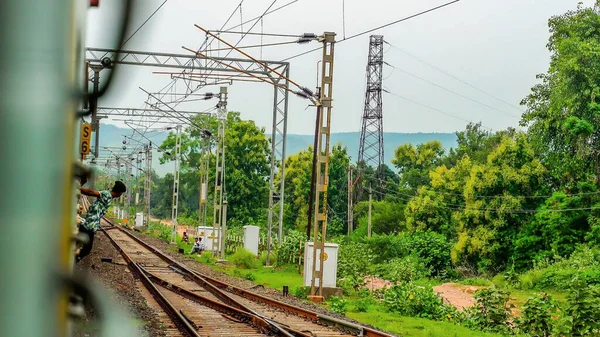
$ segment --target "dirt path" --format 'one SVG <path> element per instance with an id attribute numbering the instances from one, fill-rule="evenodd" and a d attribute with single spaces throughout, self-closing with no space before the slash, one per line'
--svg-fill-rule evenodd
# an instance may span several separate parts
<path id="1" fill-rule="evenodd" d="M 468 286 L 455 283 L 445 283 L 438 286 L 433 287 L 434 290 L 439 293 L 444 302 L 454 306 L 458 309 L 462 311 L 466 307 L 472 306 L 476 303 L 473 297 L 473 293 L 480 289 L 484 287 Z"/>

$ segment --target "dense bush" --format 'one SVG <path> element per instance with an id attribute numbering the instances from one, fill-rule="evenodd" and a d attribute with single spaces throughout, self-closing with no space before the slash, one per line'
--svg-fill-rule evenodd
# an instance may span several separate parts
<path id="1" fill-rule="evenodd" d="M 405 256 L 407 257 L 393 259 L 386 263 L 377 266 L 377 272 L 385 279 L 394 283 L 409 282 L 427 277 L 430 273 L 422 260 L 413 256 Z"/>
<path id="2" fill-rule="evenodd" d="M 292 289 L 292 295 L 293 295 L 299 298 L 303 299 L 307 297 L 309 293 L 309 287 L 302 286 L 298 286 Z"/>
<path id="3" fill-rule="evenodd" d="M 413 254 L 422 259 L 427 267 L 431 270 L 432 275 L 442 275 L 451 265 L 451 258 L 450 253 L 451 245 L 444 235 L 430 231 L 425 232 L 403 233 L 400 235 L 404 240 L 410 254 Z"/>
<path id="4" fill-rule="evenodd" d="M 443 303 L 436 292 L 431 287 L 422 287 L 418 286 L 413 283 L 403 283 L 390 288 L 385 292 L 383 304 L 391 311 L 396 312 L 402 315 L 414 317 L 420 317 L 438 320 L 447 319 L 453 319 L 457 310 L 452 306 Z"/>
<path id="5" fill-rule="evenodd" d="M 331 303 L 331 311 L 338 313 L 343 314 L 347 311 L 347 306 L 348 302 L 345 300 L 341 298 L 336 296 L 332 296 L 329 300 Z"/>
<path id="6" fill-rule="evenodd" d="M 508 292 L 495 287 L 491 287 L 476 291 L 474 295 L 476 301 L 475 306 L 465 309 L 465 325 L 485 332 L 510 333 L 511 327 L 509 323 L 511 317 L 511 310 L 514 306 L 509 303 L 510 298 Z"/>
<path id="7" fill-rule="evenodd" d="M 278 264 L 278 251 L 276 250 L 272 250 L 269 257 L 269 261 L 271 265 L 277 266 Z M 260 254 L 259 260 L 261 265 L 266 265 L 266 261 L 267 253 L 266 251 L 262 251 Z"/>
<path id="8" fill-rule="evenodd" d="M 300 245 L 306 241 L 306 235 L 298 231 L 293 230 L 288 232 L 283 241 L 280 245 L 277 250 L 277 263 L 281 264 L 286 263 L 296 263 L 299 255 L 300 249 L 305 249 Z"/>
<path id="9" fill-rule="evenodd" d="M 372 273 L 373 266 L 371 261 L 373 260 L 373 254 L 367 245 L 359 243 L 353 243 L 351 244 L 341 244 L 339 249 L 338 268 L 338 280 L 345 279 L 346 283 L 349 282 L 356 287 L 362 284 L 364 276 L 368 275 Z"/>
<path id="10" fill-rule="evenodd" d="M 459 284 L 475 286 L 488 286 L 493 285 L 491 281 L 487 279 L 479 277 L 475 277 L 473 278 L 466 278 L 462 280 L 458 281 Z"/>
<path id="11" fill-rule="evenodd" d="M 239 248 L 233 255 L 231 258 L 231 262 L 238 267 L 250 269 L 257 268 L 258 266 L 258 261 L 254 254 L 243 248 Z"/>
<path id="12" fill-rule="evenodd" d="M 557 336 L 600 336 L 600 291 L 597 287 L 588 285 L 583 280 L 575 279 L 571 284 L 571 288 L 567 297 L 567 303 L 564 309 L 563 314 L 557 329 Z"/>
<path id="13" fill-rule="evenodd" d="M 375 264 L 384 264 L 394 259 L 410 256 L 418 257 L 430 271 L 431 275 L 438 276 L 442 275 L 450 268 L 451 264 L 450 251 L 451 245 L 444 235 L 430 231 L 415 233 L 404 232 L 397 235 L 377 235 L 363 240 L 365 245 L 374 253 L 372 262 Z"/>
<path id="14" fill-rule="evenodd" d="M 569 288 L 573 280 L 577 279 L 584 282 L 589 285 L 600 285 L 600 249 L 596 247 L 591 248 L 587 246 L 579 246 L 571 256 L 565 259 L 557 258 L 555 262 L 551 263 L 543 263 L 520 275 L 518 287 L 525 289 L 552 290 L 563 290 Z"/>
<path id="15" fill-rule="evenodd" d="M 551 337 L 556 322 L 553 318 L 557 311 L 558 307 L 557 303 L 548 294 L 541 294 L 537 296 L 529 298 L 521 308 L 521 313 L 515 322 L 521 332 L 525 333 L 533 337 Z"/>
<path id="16" fill-rule="evenodd" d="M 370 297 L 364 297 L 359 299 L 354 302 L 354 307 L 353 311 L 356 312 L 368 312 L 369 308 L 376 303 L 375 299 L 369 296 Z"/>

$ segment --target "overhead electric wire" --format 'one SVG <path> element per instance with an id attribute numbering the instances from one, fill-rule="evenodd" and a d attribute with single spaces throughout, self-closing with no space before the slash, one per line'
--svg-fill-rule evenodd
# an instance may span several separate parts
<path id="1" fill-rule="evenodd" d="M 303 36 L 300 34 L 294 34 L 296 35 L 290 34 L 286 34 L 266 33 L 257 33 L 249 32 L 231 31 L 213 30 L 209 30 L 210 32 L 215 33 L 220 33 L 237 34 L 256 35 L 263 36 L 282 37 L 286 37 L 299 38 Z"/>
<path id="2" fill-rule="evenodd" d="M 513 209 L 491 208 L 471 208 L 464 205 L 448 204 L 443 201 L 439 200 L 435 200 L 434 202 L 438 202 L 444 204 L 442 205 L 429 204 L 425 207 L 432 207 L 437 208 L 464 211 L 472 211 L 487 212 L 509 214 L 531 214 L 545 212 L 559 212 L 580 211 L 584 211 L 600 209 L 600 206 L 596 206 L 576 208 L 556 209 Z M 396 195 L 403 195 L 401 194 L 394 195 L 394 193 L 383 193 L 383 192 L 374 190 L 373 193 L 379 194 L 383 196 L 389 196 L 396 199 L 404 201 L 410 201 L 410 199 L 405 199 Z"/>
<path id="3" fill-rule="evenodd" d="M 384 89 L 381 90 L 391 95 L 402 99 L 408 101 L 412 103 L 426 108 L 443 114 L 452 117 L 469 123 L 473 123 L 473 121 L 469 120 L 453 114 L 447 112 L 430 106 L 416 101 L 411 99 L 394 93 L 388 90 Z M 481 126 L 485 128 L 494 131 L 498 131 L 494 129 L 483 125 Z"/>
<path id="4" fill-rule="evenodd" d="M 295 0 L 278 7 L 271 11 L 268 11 L 262 15 L 248 20 L 239 25 L 234 26 L 224 30 L 229 32 L 230 31 L 241 26 L 243 24 L 245 24 L 253 21 L 259 19 L 263 18 L 268 15 L 275 12 L 280 10 L 290 5 L 299 1 L 300 0 Z M 223 31 L 224 26 L 219 30 Z"/>
<path id="5" fill-rule="evenodd" d="M 287 41 L 285 42 L 281 42 L 265 44 L 252 45 L 246 46 L 242 46 L 236 48 L 238 49 L 244 49 L 259 48 L 266 47 L 283 45 L 292 44 L 297 44 L 297 41 Z M 230 50 L 234 48 L 219 48 L 217 49 L 204 50 L 204 52 L 210 52 L 221 51 Z"/>
<path id="6" fill-rule="evenodd" d="M 418 76 L 384 61 L 384 65 L 385 64 L 406 74 L 437 87 L 453 94 L 466 99 L 473 102 L 493 110 L 515 118 L 520 118 L 519 116 L 503 111 L 479 101 L 464 95 L 433 82 Z"/>
<path id="7" fill-rule="evenodd" d="M 485 199 L 503 198 L 528 199 L 545 199 L 553 197 L 555 195 L 509 195 L 504 194 L 500 195 L 474 195 L 472 200 Z M 432 190 L 427 190 L 426 193 L 431 194 L 445 195 L 462 197 L 464 200 L 464 194 L 456 193 L 445 192 Z M 384 186 L 381 186 L 382 189 L 398 194 L 409 197 L 413 197 L 419 195 L 418 191 L 414 190 L 415 194 L 407 194 L 396 190 L 390 189 Z M 563 194 L 567 197 L 575 197 L 591 195 L 596 195 L 600 194 L 600 192 L 581 192 L 583 193 Z M 404 187 L 395 182 L 379 179 L 381 178 L 375 178 L 378 182 L 395 186 L 400 188 L 404 188 Z"/>
<path id="8" fill-rule="evenodd" d="M 510 103 L 486 91 L 475 86 L 440 68 L 414 55 L 399 48 L 384 40 L 384 43 L 388 44 L 390 47 L 395 49 L 419 61 L 424 64 L 429 66 L 446 75 L 478 91 L 501 102 L 509 106 L 514 108 L 520 112 L 525 112 L 521 108 Z"/>
<path id="9" fill-rule="evenodd" d="M 166 3 L 168 0 L 164 0 L 164 1 L 148 18 L 131 34 L 123 43 L 120 47 L 122 48 L 142 27 L 161 9 Z"/>
<path id="10" fill-rule="evenodd" d="M 454 0 L 438 6 L 417 13 L 400 19 L 365 31 L 358 33 L 348 37 L 336 42 L 336 44 L 353 39 L 354 38 L 367 34 L 376 30 L 382 29 L 413 18 L 435 11 L 455 3 L 459 2 L 461 0 Z M 319 48 L 312 49 L 308 51 L 297 54 L 286 58 L 280 61 L 287 61 L 322 49 L 321 47 L 317 47 Z"/>

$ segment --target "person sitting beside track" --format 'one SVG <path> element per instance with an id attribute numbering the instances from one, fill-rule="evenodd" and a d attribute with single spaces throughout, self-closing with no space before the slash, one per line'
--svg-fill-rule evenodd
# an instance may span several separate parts
<path id="1" fill-rule="evenodd" d="M 121 181 L 116 181 L 111 191 L 106 190 L 98 191 L 83 187 L 80 188 L 81 193 L 87 196 L 96 197 L 96 200 L 89 206 L 82 223 L 78 225 L 79 232 L 87 234 L 90 240 L 81 248 L 79 255 L 76 258 L 76 262 L 78 262 L 90 253 L 93 245 L 94 233 L 99 229 L 101 220 L 108 210 L 111 200 L 115 198 L 119 198 L 126 190 L 125 184 Z"/>
<path id="2" fill-rule="evenodd" d="M 189 239 L 188 238 L 187 232 L 184 232 L 183 234 L 182 241 L 188 243 Z"/>
<path id="3" fill-rule="evenodd" d="M 195 253 L 202 253 L 202 252 L 204 249 L 204 244 L 200 241 L 202 241 L 202 238 L 196 238 L 195 241 L 194 245 L 190 254 L 191 255 Z"/>

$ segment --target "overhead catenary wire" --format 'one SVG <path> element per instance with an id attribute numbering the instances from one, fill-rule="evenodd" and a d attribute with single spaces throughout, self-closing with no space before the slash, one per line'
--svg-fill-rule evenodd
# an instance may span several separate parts
<path id="1" fill-rule="evenodd" d="M 471 198 L 475 199 L 510 198 L 537 199 L 545 199 L 553 197 L 555 195 L 518 195 L 503 194 L 499 195 L 475 195 Z M 566 197 L 577 197 L 595 195 L 600 195 L 600 190 L 595 192 L 588 192 L 574 193 L 570 194 L 566 193 L 562 194 Z M 455 196 L 463 197 L 464 199 L 464 194 L 460 193 L 443 192 L 443 191 L 428 190 L 425 192 L 432 194 Z M 410 197 L 418 196 L 418 191 L 414 190 L 415 194 L 407 194 L 396 190 L 392 190 L 382 186 L 383 189 Z M 380 182 L 393 185 L 397 187 L 405 189 L 406 188 L 397 183 L 385 180 L 374 178 Z"/>
<path id="2" fill-rule="evenodd" d="M 122 48 L 139 30 L 153 17 L 167 2 L 169 0 L 164 0 L 162 4 L 154 11 L 151 14 L 132 34 L 126 39 L 120 47 Z"/>
<path id="3" fill-rule="evenodd" d="M 461 0 L 455 0 L 443 4 L 414 14 L 374 28 L 352 35 L 341 40 L 336 42 L 336 44 L 367 34 L 376 30 L 382 29 L 423 15 L 443 8 L 447 6 L 451 5 L 460 1 Z M 321 49 L 320 47 L 313 49 L 288 57 L 280 61 L 286 61 L 308 54 Z"/>
<path id="4" fill-rule="evenodd" d="M 266 12 L 259 16 L 253 18 L 246 21 L 241 24 L 234 26 L 224 30 L 224 24 L 222 28 L 219 30 L 223 31 L 232 32 L 232 30 L 237 28 L 241 26 L 242 24 L 246 24 L 251 22 L 255 20 L 263 18 L 268 15 L 278 11 L 295 3 L 299 1 L 300 0 L 294 0 L 270 11 L 268 9 Z"/>
<path id="5" fill-rule="evenodd" d="M 245 73 L 249 76 L 253 77 L 267 83 L 281 88 L 288 91 L 292 92 L 294 91 L 290 89 L 283 85 L 279 85 L 269 80 L 264 79 L 261 77 L 255 75 L 245 70 L 236 67 L 211 57 L 199 52 L 195 52 L 194 50 L 184 47 L 181 47 L 184 49 L 191 52 L 196 53 L 200 56 L 203 57 L 208 58 L 216 62 L 226 66 L 239 72 Z"/>
<path id="6" fill-rule="evenodd" d="M 269 66 L 265 63 L 253 57 L 241 50 L 236 46 L 232 46 L 231 44 L 209 32 L 209 31 L 198 25 L 195 25 L 197 28 L 214 37 L 225 44 L 232 48 L 232 49 L 237 51 L 243 55 L 267 69 L 293 84 L 297 87 L 302 90 L 306 89 L 305 88 L 294 81 L 288 78 L 276 70 Z"/>
<path id="7" fill-rule="evenodd" d="M 265 44 L 260 43 L 262 44 L 243 46 L 237 47 L 237 49 L 243 49 L 260 48 L 267 47 L 285 45 L 292 44 L 296 44 L 299 42 L 295 41 L 284 41 L 286 42 L 281 42 Z M 204 50 L 204 52 L 210 52 L 221 51 L 230 50 L 233 48 L 220 48 L 216 49 Z"/>
<path id="8" fill-rule="evenodd" d="M 207 30 L 213 33 L 220 33 L 237 34 L 254 35 L 261 36 L 282 37 L 300 38 L 303 35 L 299 34 L 288 34 L 270 33 L 266 33 L 246 32 L 235 31 L 217 30 Z"/>
<path id="9" fill-rule="evenodd" d="M 508 214 L 532 214 L 544 212 L 559 212 L 582 211 L 588 211 L 600 209 L 600 206 L 595 206 L 575 208 L 555 209 L 550 208 L 548 209 L 513 209 L 491 208 L 473 208 L 462 205 L 448 204 L 440 200 L 436 200 L 434 201 L 443 205 L 437 205 L 433 203 L 428 204 L 427 207 L 463 211 L 486 212 Z M 410 201 L 410 199 L 405 199 L 405 197 L 399 197 L 391 193 L 384 193 L 380 191 L 373 190 L 374 193 L 404 201 Z"/>
<path id="10" fill-rule="evenodd" d="M 395 46 L 387 41 L 384 40 L 384 43 L 388 44 L 390 47 L 395 49 L 407 55 L 428 66 L 454 79 L 455 80 L 460 82 L 482 93 L 515 109 L 522 113 L 524 112 L 521 108 L 482 89 L 444 70 L 439 67 L 428 62 L 410 53 Z"/>
<path id="11" fill-rule="evenodd" d="M 503 111 L 482 102 L 474 99 L 462 94 L 455 91 L 447 88 L 436 83 L 423 78 L 393 65 L 385 61 L 384 60 L 384 64 L 385 64 L 406 74 L 427 83 L 458 96 L 466 99 L 473 102 L 490 109 L 501 113 L 514 118 L 520 118 L 519 116 Z"/>

